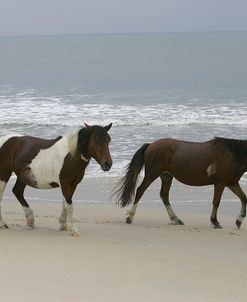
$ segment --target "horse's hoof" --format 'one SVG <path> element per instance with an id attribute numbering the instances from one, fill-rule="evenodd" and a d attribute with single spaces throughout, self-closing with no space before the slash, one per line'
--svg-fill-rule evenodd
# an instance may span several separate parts
<path id="1" fill-rule="evenodd" d="M 219 224 L 217 225 L 212 226 L 215 228 L 213 229 L 223 229 L 223 227 Z"/>
<path id="2" fill-rule="evenodd" d="M 236 221 L 236 225 L 238 229 L 240 229 L 242 222 L 241 221 L 237 219 Z"/>
<path id="3" fill-rule="evenodd" d="M 132 223 L 132 219 L 129 217 L 127 217 L 125 221 L 127 224 L 131 224 Z"/>
<path id="4" fill-rule="evenodd" d="M 35 229 L 35 225 L 33 217 L 32 219 L 28 219 L 27 222 L 27 226 L 33 229 L 34 227 Z"/>
<path id="5" fill-rule="evenodd" d="M 184 222 L 182 220 L 178 219 L 175 224 L 178 225 L 184 225 Z"/>
<path id="6" fill-rule="evenodd" d="M 27 224 L 27 227 L 31 229 L 34 229 L 35 227 L 35 226 L 31 224 Z"/>
<path id="7" fill-rule="evenodd" d="M 27 227 L 31 228 L 32 229 L 36 228 L 35 227 L 34 223 L 27 223 Z"/>
<path id="8" fill-rule="evenodd" d="M 80 232 L 78 231 L 74 231 L 76 232 L 72 232 L 71 235 L 74 237 L 80 237 Z"/>
<path id="9" fill-rule="evenodd" d="M 0 230 L 2 228 L 9 229 L 8 225 L 4 223 L 5 224 L 1 224 L 0 226 Z"/>
<path id="10" fill-rule="evenodd" d="M 60 231 L 68 231 L 68 226 L 64 225 L 61 225 L 60 227 Z"/>

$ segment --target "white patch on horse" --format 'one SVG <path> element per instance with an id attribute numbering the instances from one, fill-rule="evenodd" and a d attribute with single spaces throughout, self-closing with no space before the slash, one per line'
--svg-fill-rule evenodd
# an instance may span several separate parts
<path id="1" fill-rule="evenodd" d="M 78 142 L 78 133 L 77 131 L 76 135 L 73 136 L 72 134 L 69 140 L 70 150 L 71 156 L 74 156 L 77 146 Z M 81 155 L 81 159 L 86 162 L 90 161 L 88 160 L 90 159 L 87 159 L 82 153 Z"/>
<path id="2" fill-rule="evenodd" d="M 12 133 L 14 134 L 10 134 L 5 136 L 0 137 L 0 149 L 3 145 L 3 144 L 11 138 L 14 137 L 18 137 L 23 136 L 22 134 L 18 134 Z"/>
<path id="3" fill-rule="evenodd" d="M 60 230 L 68 230 L 67 219 L 67 204 L 65 199 L 63 197 L 63 201 L 62 210 L 59 220 L 60 224 Z"/>
<path id="4" fill-rule="evenodd" d="M 131 218 L 135 215 L 136 209 L 138 205 L 138 203 L 135 204 L 134 203 L 132 207 L 130 211 L 129 209 L 126 214 L 128 216 L 126 217 L 131 217 Z"/>
<path id="5" fill-rule="evenodd" d="M 212 176 L 216 174 L 216 172 L 217 164 L 215 163 L 211 163 L 213 164 L 209 165 L 206 171 L 207 171 L 208 176 Z"/>
<path id="6" fill-rule="evenodd" d="M 168 214 L 170 218 L 171 220 L 172 218 L 172 220 L 176 218 L 176 216 L 171 206 L 172 205 L 166 205 L 166 207 Z"/>
<path id="7" fill-rule="evenodd" d="M 81 154 L 81 159 L 86 162 L 88 162 L 90 160 L 86 158 Z"/>
<path id="8" fill-rule="evenodd" d="M 72 156 L 75 153 L 77 145 L 78 136 L 78 132 L 74 133 L 68 134 L 63 137 L 59 140 L 53 145 L 49 148 L 45 149 L 41 149 L 35 158 L 34 158 L 29 166 L 32 170 L 30 172 L 34 178 L 36 183 L 35 187 L 42 189 L 47 189 L 52 188 L 51 183 L 56 183 L 60 184 L 60 180 L 59 178 L 60 172 L 63 166 L 65 157 L 69 152 Z"/>
<path id="9" fill-rule="evenodd" d="M 27 225 L 31 227 L 32 228 L 34 228 L 34 217 L 33 210 L 29 207 L 27 207 L 23 206 L 23 208 L 27 222 Z"/>
<path id="10" fill-rule="evenodd" d="M 78 237 L 80 236 L 80 232 L 79 231 L 74 223 L 73 212 L 73 204 L 67 204 L 67 220 L 69 231 L 71 232 L 72 236 Z"/>
<path id="11" fill-rule="evenodd" d="M 74 156 L 77 146 L 78 140 L 78 132 L 80 131 L 78 131 L 74 133 L 70 133 L 64 136 L 65 138 L 66 136 L 68 141 L 68 145 L 69 153 L 72 155 L 70 156 Z"/>

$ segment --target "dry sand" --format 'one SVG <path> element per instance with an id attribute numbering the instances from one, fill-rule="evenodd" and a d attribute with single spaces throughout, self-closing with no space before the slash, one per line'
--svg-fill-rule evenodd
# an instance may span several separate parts
<path id="1" fill-rule="evenodd" d="M 144 202 L 140 205 L 132 225 L 125 225 L 124 220 L 126 209 L 120 209 L 107 199 L 110 186 L 107 181 L 98 180 L 93 182 L 85 180 L 79 187 L 75 199 L 82 199 L 82 203 L 76 202 L 74 206 L 77 225 L 81 232 L 81 238 L 73 238 L 66 232 L 59 231 L 58 219 L 62 203 L 42 201 L 46 197 L 59 198 L 58 190 L 45 191 L 37 190 L 29 190 L 26 195 L 31 197 L 30 203 L 35 213 L 36 227 L 33 231 L 25 227 L 24 215 L 17 201 L 11 199 L 10 188 L 6 192 L 2 205 L 2 214 L 5 221 L 9 225 L 10 229 L 0 229 L 0 301 L 9 302 L 69 301 L 101 302 L 142 301 L 190 301 L 232 301 L 246 301 L 247 293 L 245 282 L 247 271 L 247 229 L 245 221 L 240 231 L 235 228 L 234 222 L 240 207 L 240 203 L 222 203 L 222 210 L 219 214 L 219 220 L 225 229 L 215 230 L 209 226 L 210 204 L 205 202 L 186 205 L 178 202 L 174 205 L 177 215 L 187 224 L 183 226 L 170 225 L 167 215 L 161 203 L 145 203 L 145 199 L 158 199 L 157 184 L 147 192 Z M 204 195 L 211 200 L 211 191 L 192 190 L 175 184 L 174 194 L 176 199 L 190 200 L 191 196 L 197 194 L 198 200 L 204 200 Z M 102 203 L 85 202 L 97 198 Z M 235 198 L 230 194 L 228 199 Z"/>

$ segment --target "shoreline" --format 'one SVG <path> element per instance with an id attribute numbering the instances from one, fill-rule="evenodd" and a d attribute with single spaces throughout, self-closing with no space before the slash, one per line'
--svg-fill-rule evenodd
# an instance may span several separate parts
<path id="1" fill-rule="evenodd" d="M 115 198 L 112 194 L 116 185 L 121 177 L 117 177 L 85 177 L 78 185 L 73 196 L 73 203 L 85 203 L 89 202 L 98 203 L 115 203 Z M 211 204 L 213 197 L 213 185 L 205 186 L 189 186 L 181 183 L 174 179 L 170 191 L 170 200 L 171 204 L 199 204 L 207 203 Z M 26 199 L 32 201 L 43 201 L 56 202 L 62 200 L 61 188 L 43 189 L 39 189 L 31 188 L 27 186 L 25 192 Z M 140 201 L 140 204 L 153 204 L 162 203 L 159 194 L 161 184 L 159 179 L 156 179 L 148 188 L 145 192 Z M 225 188 L 222 197 L 220 206 L 224 203 L 240 203 L 238 197 L 231 192 L 228 188 Z M 13 187 L 16 180 L 13 176 L 8 183 L 4 192 L 3 199 L 16 200 L 16 199 L 12 192 Z M 240 181 L 240 185 L 247 195 L 247 187 L 246 189 L 247 182 L 244 177 Z M 140 177 L 137 187 L 141 183 L 142 177 Z"/>

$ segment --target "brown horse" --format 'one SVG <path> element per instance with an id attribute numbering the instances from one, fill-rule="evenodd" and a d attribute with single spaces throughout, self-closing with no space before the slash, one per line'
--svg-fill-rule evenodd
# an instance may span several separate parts
<path id="1" fill-rule="evenodd" d="M 116 191 L 118 203 L 123 207 L 130 204 L 135 191 L 138 176 L 144 164 L 145 166 L 145 175 L 143 180 L 136 192 L 133 206 L 127 214 L 126 223 L 131 223 L 135 214 L 138 203 L 145 191 L 152 182 L 160 176 L 162 183 L 160 194 L 162 200 L 166 208 L 171 221 L 175 224 L 183 224 L 183 222 L 177 217 L 172 208 L 169 201 L 169 192 L 173 177 L 185 184 L 193 186 L 197 186 L 214 185 L 213 207 L 210 219 L 215 228 L 222 228 L 217 219 L 217 212 L 223 192 L 226 186 L 241 199 L 241 211 L 236 221 L 237 226 L 239 229 L 246 214 L 246 207 L 247 199 L 239 184 L 240 178 L 247 169 L 247 141 L 241 140 L 222 138 L 216 137 L 215 139 L 200 143 L 190 142 L 173 139 L 162 139 L 149 144 L 144 144 L 134 155 L 126 170 L 126 173 L 119 183 Z"/>
<path id="2" fill-rule="evenodd" d="M 72 196 L 77 186 L 83 178 L 85 170 L 89 163 L 91 158 L 95 159 L 104 171 L 109 171 L 112 165 L 112 161 L 108 146 L 110 141 L 110 137 L 107 133 L 113 124 L 104 127 L 98 126 L 90 126 L 85 123 L 85 127 L 75 132 L 49 140 L 35 137 L 20 135 L 10 135 L 0 138 L 0 203 L 6 185 L 13 171 L 17 177 L 16 183 L 13 188 L 13 192 L 22 206 L 24 210 L 28 226 L 34 228 L 34 216 L 32 210 L 23 196 L 24 190 L 27 185 L 39 189 L 46 189 L 60 187 L 64 198 L 62 212 L 59 221 L 61 226 L 61 230 L 69 230 L 73 236 L 79 236 L 79 232 L 73 221 L 73 213 Z M 8 228 L 2 219 L 0 206 L 0 227 Z"/>

